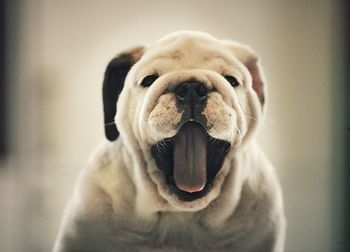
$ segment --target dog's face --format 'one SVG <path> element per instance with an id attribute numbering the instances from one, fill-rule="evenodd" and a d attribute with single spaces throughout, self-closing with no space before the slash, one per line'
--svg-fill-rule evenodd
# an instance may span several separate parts
<path id="1" fill-rule="evenodd" d="M 246 145 L 262 116 L 264 100 L 264 89 L 261 73 L 257 63 L 257 58 L 250 48 L 231 42 L 218 40 L 206 34 L 197 32 L 178 32 L 167 36 L 149 48 L 137 48 L 114 59 L 107 68 L 104 83 L 104 103 L 106 135 L 109 140 L 115 140 L 119 130 L 124 140 L 135 154 L 139 152 L 146 164 L 146 175 L 143 179 L 148 179 L 155 185 L 158 194 L 174 207 L 196 211 L 206 206 L 218 195 L 227 175 L 232 168 L 230 164 L 229 153 L 233 153 Z M 115 110 L 119 93 L 120 97 L 117 104 L 117 114 Z M 113 123 L 116 114 L 117 127 Z"/>

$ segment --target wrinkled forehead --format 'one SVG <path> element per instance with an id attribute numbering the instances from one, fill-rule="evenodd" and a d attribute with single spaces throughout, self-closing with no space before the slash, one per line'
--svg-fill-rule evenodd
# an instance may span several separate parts
<path id="1" fill-rule="evenodd" d="M 148 49 L 140 62 L 143 72 L 151 72 L 161 74 L 172 71 L 188 70 L 193 69 L 201 69 L 212 70 L 220 73 L 228 71 L 227 69 L 235 67 L 238 61 L 230 50 L 217 39 L 210 37 L 183 35 L 170 38 L 162 39 Z"/>

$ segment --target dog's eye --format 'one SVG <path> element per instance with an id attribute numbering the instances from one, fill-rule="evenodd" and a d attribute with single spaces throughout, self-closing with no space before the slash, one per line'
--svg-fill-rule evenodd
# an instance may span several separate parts
<path id="1" fill-rule="evenodd" d="M 145 77 L 144 78 L 141 83 L 142 86 L 147 87 L 148 87 L 153 84 L 153 83 L 159 76 L 155 74 L 151 75 L 149 75 Z"/>
<path id="2" fill-rule="evenodd" d="M 239 84 L 238 80 L 233 76 L 231 75 L 225 75 L 224 78 L 230 83 L 232 87 L 237 87 Z"/>

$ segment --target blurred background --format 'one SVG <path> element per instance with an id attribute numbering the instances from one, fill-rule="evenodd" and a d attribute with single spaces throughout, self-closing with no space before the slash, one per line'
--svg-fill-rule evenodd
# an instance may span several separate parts
<path id="1" fill-rule="evenodd" d="M 103 74 L 107 63 L 116 53 L 133 46 L 147 44 L 172 31 L 183 29 L 205 31 L 219 38 L 239 40 L 252 46 L 260 55 L 267 76 L 269 98 L 267 118 L 264 129 L 260 132 L 259 140 L 275 165 L 283 187 L 288 225 L 286 251 L 331 251 L 350 251 L 346 244 L 349 222 L 347 211 L 349 202 L 345 195 L 349 193 L 349 109 L 349 88 L 347 83 L 349 66 L 349 32 L 346 28 L 349 21 L 349 3 L 329 0 L 289 1 L 266 0 L 230 1 L 184 0 L 172 1 L 152 0 L 148 1 L 64 0 L 56 1 L 34 0 L 7 0 L 0 3 L 1 20 L 0 127 L 0 252 L 39 252 L 50 251 L 60 222 L 62 212 L 72 192 L 75 180 L 80 169 L 84 167 L 91 153 L 100 142 L 104 141 L 101 91 Z"/>

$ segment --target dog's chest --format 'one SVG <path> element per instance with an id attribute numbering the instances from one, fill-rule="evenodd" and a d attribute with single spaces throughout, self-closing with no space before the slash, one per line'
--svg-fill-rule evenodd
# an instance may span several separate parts
<path id="1" fill-rule="evenodd" d="M 216 247 L 220 245 L 208 228 L 205 227 L 201 222 L 200 218 L 196 214 L 188 213 L 183 213 L 179 214 L 175 213 L 164 213 L 160 214 L 157 222 L 151 232 L 147 235 L 147 239 L 154 244 L 165 245 L 169 246 L 169 248 L 176 248 L 185 251 L 185 249 L 189 249 L 195 251 L 196 249 L 207 248 L 207 249 L 211 247 L 215 244 Z"/>
<path id="2" fill-rule="evenodd" d="M 198 219 L 199 218 L 192 214 L 160 213 L 158 220 L 152 231 L 152 236 L 154 236 L 155 241 L 161 242 L 180 243 L 187 241 L 206 235 L 201 227 Z"/>

